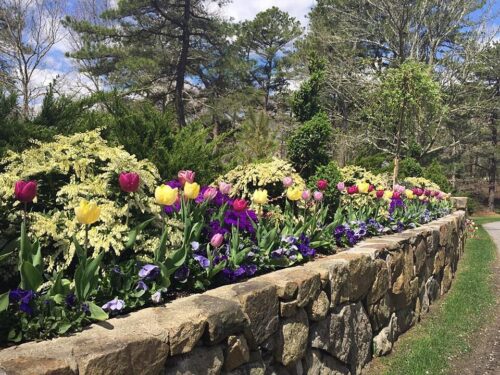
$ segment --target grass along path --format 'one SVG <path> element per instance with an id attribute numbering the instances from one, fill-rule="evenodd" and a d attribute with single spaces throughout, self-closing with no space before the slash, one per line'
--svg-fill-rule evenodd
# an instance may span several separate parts
<path id="1" fill-rule="evenodd" d="M 408 375 L 444 374 L 455 371 L 451 369 L 454 360 L 471 350 L 471 336 L 495 316 L 496 298 L 493 286 L 493 263 L 496 258 L 496 247 L 484 229 L 480 226 L 476 237 L 467 241 L 465 254 L 459 265 L 459 269 L 451 289 L 438 304 L 433 307 L 428 315 L 424 316 L 423 320 L 398 340 L 395 345 L 391 355 L 375 360 L 367 374 Z M 500 220 L 498 217 L 475 218 L 477 224 Z M 474 372 L 457 372 L 461 374 L 474 374 Z"/>

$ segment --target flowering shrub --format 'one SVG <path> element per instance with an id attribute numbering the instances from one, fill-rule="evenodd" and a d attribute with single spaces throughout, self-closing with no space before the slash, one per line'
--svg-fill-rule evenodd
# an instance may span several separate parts
<path id="1" fill-rule="evenodd" d="M 374 199 L 373 195 L 363 194 L 356 194 L 348 189 L 350 187 L 357 186 L 360 184 L 368 184 L 368 186 L 379 189 L 387 189 L 389 186 L 389 177 L 384 174 L 378 175 L 368 171 L 361 167 L 350 165 L 345 167 L 341 168 L 341 172 L 342 180 L 346 187 L 345 193 L 341 195 L 340 199 L 342 205 L 351 205 L 355 207 L 361 207 L 372 204 Z"/>
<path id="2" fill-rule="evenodd" d="M 272 198 L 282 195 L 282 182 L 285 177 L 290 177 L 297 186 L 302 189 L 305 187 L 305 183 L 301 176 L 297 173 L 290 163 L 284 160 L 274 158 L 271 162 L 255 163 L 237 167 L 217 179 L 216 183 L 223 182 L 231 184 L 232 188 L 231 192 L 231 196 L 239 196 L 243 198 L 250 198 L 256 189 L 266 189 Z"/>
<path id="3" fill-rule="evenodd" d="M 80 329 L 91 322 L 101 320 L 145 306 L 158 304 L 181 293 L 204 290 L 210 287 L 234 282 L 262 273 L 308 261 L 318 253 L 332 253 L 336 246 L 351 246 L 368 236 L 397 232 L 420 225 L 448 213 L 451 207 L 446 194 L 440 191 L 399 185 L 391 189 L 372 185 L 378 177 L 370 175 L 333 184 L 325 178 L 318 179 L 312 189 L 305 189 L 302 179 L 296 175 L 284 175 L 281 180 L 270 185 L 277 190 L 273 195 L 262 185 L 253 190 L 251 195 L 241 196 L 233 183 L 221 180 L 217 187 L 199 185 L 194 171 L 184 170 L 179 172 L 177 178 L 147 190 L 150 195 L 144 196 L 142 171 L 130 170 L 128 165 L 124 172 L 114 171 L 115 180 L 105 187 L 110 192 L 99 190 L 74 199 L 71 209 L 65 210 L 68 228 L 63 228 L 75 253 L 72 265 L 48 272 L 52 258 L 43 259 L 46 244 L 37 240 L 36 219 L 40 212 L 30 210 L 42 201 L 42 182 L 18 180 L 11 191 L 17 204 L 21 202 L 17 265 L 19 285 L 0 295 L 0 341 L 18 342 L 56 336 Z M 122 224 L 124 232 L 110 252 L 92 239 L 96 229 L 108 222 L 105 199 L 108 195 L 113 196 L 117 211 L 125 210 Z M 368 196 L 370 204 L 359 207 L 343 203 L 333 213 L 323 200 L 332 185 L 341 194 L 356 199 Z M 116 248 L 132 249 L 138 241 L 150 255 L 141 255 L 131 252 L 116 254 Z M 131 210 L 133 204 L 144 204 L 155 204 L 148 216 Z M 140 239 L 147 230 L 152 237 L 158 227 L 157 237 L 146 245 Z M 13 256 L 12 252 L 0 254 L 0 263 Z"/>
<path id="4" fill-rule="evenodd" d="M 125 249 L 124 240 L 128 234 L 128 227 L 136 225 L 145 217 L 159 211 L 151 195 L 159 175 L 155 166 L 147 161 L 140 161 L 119 147 L 110 147 L 100 136 L 98 130 L 69 136 L 58 136 L 53 142 L 41 144 L 22 153 L 10 153 L 0 163 L 4 171 L 0 176 L 0 235 L 12 239 L 15 233 L 14 229 L 21 217 L 22 211 L 12 192 L 12 187 L 20 178 L 37 180 L 38 184 L 38 203 L 34 204 L 30 216 L 30 230 L 50 253 L 46 258 L 49 272 L 60 262 L 70 264 L 75 252 L 75 247 L 71 240 L 72 236 L 76 236 L 79 241 L 83 241 L 84 232 L 79 231 L 76 218 L 70 214 L 83 198 L 92 197 L 101 209 L 100 222 L 92 227 L 88 234 L 88 240 L 94 250 L 94 254 L 111 251 L 118 256 Z M 135 171 L 140 177 L 141 185 L 129 195 L 120 194 L 120 188 L 118 183 L 120 171 Z M 139 239 L 138 250 L 152 248 L 157 241 L 155 237 L 144 236 Z"/>

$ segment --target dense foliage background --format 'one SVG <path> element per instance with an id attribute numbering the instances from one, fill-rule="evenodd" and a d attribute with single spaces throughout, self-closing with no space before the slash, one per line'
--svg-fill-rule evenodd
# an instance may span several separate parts
<path id="1" fill-rule="evenodd" d="M 186 8 L 183 0 L 139 1 L 82 0 L 75 3 L 62 0 L 2 1 L 0 8 L 0 159 L 10 150 L 21 151 L 37 141 L 51 141 L 55 135 L 68 135 L 98 128 L 110 145 L 123 145 L 126 151 L 154 163 L 163 178 L 171 177 L 180 169 L 195 169 L 201 182 L 209 182 L 237 165 L 270 160 L 274 157 L 287 158 L 304 177 L 328 173 L 322 166 L 334 162 L 340 167 L 354 163 L 375 172 L 426 177 L 460 194 L 472 194 L 480 204 L 494 211 L 498 169 L 498 120 L 500 83 L 498 31 L 495 27 L 493 2 L 478 0 L 387 0 L 382 2 L 317 0 L 309 13 L 307 30 L 301 27 L 300 22 L 275 6 L 259 13 L 252 20 L 237 22 L 223 18 L 216 4 L 224 8 L 226 1 L 191 0 Z M 79 95 L 69 95 L 58 78 L 48 87 L 41 87 L 33 77 L 39 65 L 47 63 L 62 34 L 72 49 L 68 56 L 84 79 Z"/>

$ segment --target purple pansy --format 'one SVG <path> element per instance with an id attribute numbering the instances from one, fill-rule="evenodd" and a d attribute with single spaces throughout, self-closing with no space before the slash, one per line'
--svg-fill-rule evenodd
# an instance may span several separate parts
<path id="1" fill-rule="evenodd" d="M 12 290 L 9 294 L 9 298 L 11 302 L 19 302 L 19 309 L 30 316 L 34 312 L 30 305 L 31 301 L 35 298 L 36 294 L 31 290 L 24 290 L 19 288 Z"/>
<path id="2" fill-rule="evenodd" d="M 178 268 L 174 274 L 174 279 L 181 283 L 186 281 L 188 278 L 190 274 L 190 270 L 189 269 L 186 265 L 182 265 L 180 268 Z"/>
<path id="3" fill-rule="evenodd" d="M 124 301 L 119 299 L 116 296 L 116 298 L 108 302 L 102 306 L 102 309 L 106 311 L 115 312 L 122 311 L 125 307 L 126 306 Z"/>
<path id="4" fill-rule="evenodd" d="M 145 282 L 143 280 L 139 280 L 135 288 L 135 290 L 140 290 L 147 291 L 149 289 Z"/>
<path id="5" fill-rule="evenodd" d="M 196 255 L 195 254 L 194 259 L 198 261 L 198 262 L 202 268 L 206 269 L 210 267 L 210 263 L 209 259 L 201 255 Z"/>
<path id="6" fill-rule="evenodd" d="M 151 264 L 147 264 L 143 266 L 139 272 L 139 277 L 150 280 L 154 279 L 160 274 L 160 270 L 158 266 Z"/>

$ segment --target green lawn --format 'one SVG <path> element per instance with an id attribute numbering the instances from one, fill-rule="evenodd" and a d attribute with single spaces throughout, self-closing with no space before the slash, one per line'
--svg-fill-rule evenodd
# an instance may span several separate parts
<path id="1" fill-rule="evenodd" d="M 450 291 L 445 297 L 442 303 L 409 332 L 400 338 L 393 353 L 389 356 L 381 359 L 381 373 L 386 374 L 410 375 L 437 374 L 445 373 L 449 365 L 448 358 L 470 350 L 467 337 L 486 322 L 488 315 L 492 314 L 495 299 L 491 286 L 491 266 L 496 256 L 495 246 L 485 230 L 480 225 L 476 238 L 468 240 L 464 257 L 459 264 L 459 271 Z M 498 217 L 483 217 L 474 219 L 477 224 L 500 220 Z"/>

